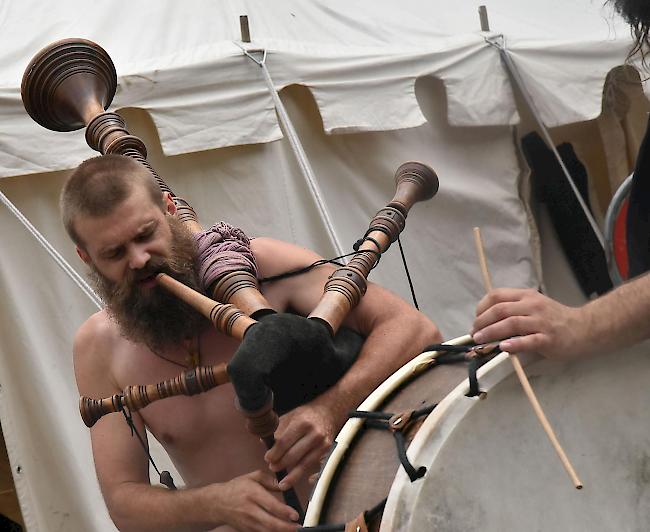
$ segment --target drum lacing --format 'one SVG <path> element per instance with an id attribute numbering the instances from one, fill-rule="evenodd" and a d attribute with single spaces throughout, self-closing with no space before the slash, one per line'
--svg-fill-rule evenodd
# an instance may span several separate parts
<path id="1" fill-rule="evenodd" d="M 349 418 L 365 418 L 364 425 L 369 428 L 389 430 L 394 435 L 399 460 L 408 476 L 411 482 L 423 477 L 427 470 L 424 466 L 415 468 L 408 459 L 406 452 L 405 432 L 417 419 L 427 416 L 437 405 L 437 403 L 415 410 L 407 411 L 397 414 L 385 412 L 369 411 L 350 411 Z M 480 388 L 477 376 L 477 370 L 486 360 L 486 356 L 492 353 L 498 346 L 489 345 L 487 350 L 484 346 L 456 346 L 444 344 L 433 344 L 425 348 L 424 352 L 434 351 L 443 352 L 434 360 L 437 365 L 463 362 L 469 360 L 468 369 L 469 390 L 466 396 L 484 398 L 486 394 Z"/>
<path id="2" fill-rule="evenodd" d="M 468 374 L 469 390 L 466 397 L 478 397 L 482 399 L 486 397 L 487 393 L 480 389 L 477 374 L 478 369 L 487 361 L 487 357 L 495 353 L 498 349 L 498 343 L 492 344 L 483 344 L 471 346 L 467 345 L 459 345 L 433 344 L 426 347 L 423 352 L 434 351 L 444 352 L 435 359 L 436 364 L 449 364 L 464 361 L 468 361 Z"/>
<path id="3" fill-rule="evenodd" d="M 408 459 L 406 452 L 405 432 L 416 420 L 429 414 L 438 404 L 434 404 L 419 409 L 396 414 L 384 412 L 354 411 L 349 413 L 349 417 L 354 418 L 361 418 L 365 419 L 364 424 L 366 427 L 378 429 L 388 430 L 393 434 L 395 441 L 400 462 L 412 482 L 424 476 L 427 470 L 425 466 L 415 468 Z"/>

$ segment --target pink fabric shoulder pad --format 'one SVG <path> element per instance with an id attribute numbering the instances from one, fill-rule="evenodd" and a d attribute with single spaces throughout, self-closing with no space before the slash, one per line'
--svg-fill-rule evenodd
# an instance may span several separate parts
<path id="1" fill-rule="evenodd" d="M 198 267 L 199 281 L 204 292 L 215 282 L 225 275 L 234 271 L 246 271 L 257 277 L 257 268 L 254 256 L 250 248 L 250 240 L 242 230 L 224 222 L 219 222 L 208 229 L 195 235 L 198 251 Z"/>

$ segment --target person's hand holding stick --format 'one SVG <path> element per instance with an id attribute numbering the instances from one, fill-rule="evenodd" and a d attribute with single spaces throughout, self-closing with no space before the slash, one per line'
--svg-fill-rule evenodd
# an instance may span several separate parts
<path id="1" fill-rule="evenodd" d="M 557 437 L 549 422 L 531 386 L 517 355 L 513 353 L 508 354 L 518 378 L 541 424 L 550 440 L 564 467 L 571 479 L 576 489 L 582 489 L 583 485 L 576 473 L 566 454 L 561 446 Z M 480 231 L 479 227 L 474 227 L 474 233 L 475 243 L 478 255 L 485 288 L 489 292 L 493 287 L 487 263 Z"/>

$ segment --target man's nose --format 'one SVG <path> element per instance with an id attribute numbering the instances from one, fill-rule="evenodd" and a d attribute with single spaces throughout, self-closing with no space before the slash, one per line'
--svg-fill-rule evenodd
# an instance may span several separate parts
<path id="1" fill-rule="evenodd" d="M 133 270 L 142 269 L 147 263 L 150 260 L 151 256 L 143 247 L 137 246 L 133 246 L 129 254 L 129 267 Z"/>

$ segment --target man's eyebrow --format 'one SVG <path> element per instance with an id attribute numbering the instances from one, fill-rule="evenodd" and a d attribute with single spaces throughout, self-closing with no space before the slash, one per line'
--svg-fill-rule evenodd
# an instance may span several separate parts
<path id="1" fill-rule="evenodd" d="M 99 251 L 99 255 L 104 256 L 110 255 L 111 254 L 117 251 L 125 245 L 123 244 L 117 244 L 115 245 L 110 245 L 100 249 Z"/>
<path id="2" fill-rule="evenodd" d="M 149 220 L 140 226 L 135 234 L 134 238 L 137 238 L 151 229 L 154 229 L 158 226 L 158 222 L 155 220 Z M 117 244 L 112 244 L 102 248 L 101 247 L 98 253 L 101 255 L 106 255 L 116 251 L 123 247 L 125 243 L 121 243 Z"/>
<path id="3" fill-rule="evenodd" d="M 146 232 L 151 229 L 157 227 L 158 223 L 156 220 L 151 220 L 149 221 L 144 223 L 138 230 L 137 235 L 139 235 Z"/>

